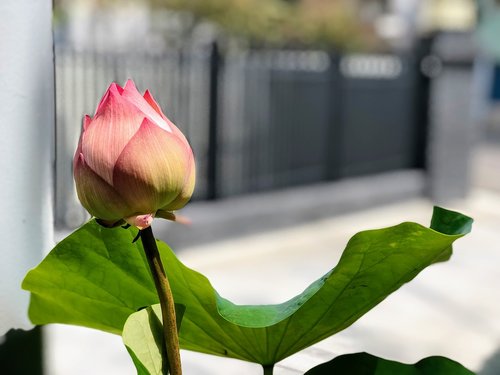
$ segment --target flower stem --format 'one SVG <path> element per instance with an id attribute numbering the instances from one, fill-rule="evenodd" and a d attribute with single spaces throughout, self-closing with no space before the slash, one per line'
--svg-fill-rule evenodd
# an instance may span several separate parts
<path id="1" fill-rule="evenodd" d="M 274 365 L 263 365 L 263 375 L 273 375 Z"/>
<path id="2" fill-rule="evenodd" d="M 141 230 L 141 239 L 152 274 L 157 292 L 159 297 L 162 314 L 163 326 L 164 347 L 167 355 L 169 367 L 169 373 L 172 375 L 182 375 L 179 347 L 179 340 L 177 328 L 175 306 L 174 301 L 169 282 L 162 264 L 151 226 Z"/>

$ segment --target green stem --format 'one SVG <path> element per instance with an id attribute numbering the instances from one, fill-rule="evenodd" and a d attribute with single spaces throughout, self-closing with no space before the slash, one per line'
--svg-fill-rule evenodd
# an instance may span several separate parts
<path id="1" fill-rule="evenodd" d="M 162 264 L 155 239 L 151 227 L 141 230 L 141 239 L 153 277 L 155 286 L 159 297 L 162 314 L 163 326 L 163 333 L 165 349 L 167 354 L 169 371 L 170 375 L 182 375 L 179 347 L 179 340 L 176 321 L 175 305 L 169 282 Z"/>
<path id="2" fill-rule="evenodd" d="M 270 365 L 263 365 L 263 375 L 273 375 L 274 364 Z"/>

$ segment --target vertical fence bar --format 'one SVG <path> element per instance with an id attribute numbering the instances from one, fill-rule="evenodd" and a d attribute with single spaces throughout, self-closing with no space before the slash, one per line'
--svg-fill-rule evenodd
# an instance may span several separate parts
<path id="1" fill-rule="evenodd" d="M 326 180 L 334 180 L 339 178 L 340 174 L 340 162 L 341 157 L 340 146 L 340 141 L 343 135 L 341 132 L 343 131 L 342 118 L 342 77 L 339 69 L 340 59 L 340 55 L 336 52 L 329 52 L 329 58 L 330 62 L 329 73 L 330 88 L 329 93 L 329 111 L 328 115 L 329 119 L 329 126 L 327 131 L 326 142 L 328 143 L 327 150 L 327 155 L 325 176 Z"/>
<path id="2" fill-rule="evenodd" d="M 211 45 L 210 55 L 209 86 L 209 99 L 208 138 L 209 138 L 207 154 L 207 199 L 212 200 L 216 199 L 218 195 L 218 131 L 217 127 L 218 123 L 218 119 L 219 71 L 221 59 L 217 43 L 213 42 Z"/>
<path id="3" fill-rule="evenodd" d="M 415 98 L 416 118 L 416 144 L 415 167 L 425 169 L 427 168 L 426 149 L 429 130 L 430 112 L 429 114 L 430 102 L 430 92 L 431 82 L 434 77 L 438 75 L 441 66 L 441 62 L 437 56 L 433 56 L 431 50 L 434 39 L 434 35 L 420 39 L 414 54 L 415 58 L 414 66 L 416 77 L 416 94 Z"/>

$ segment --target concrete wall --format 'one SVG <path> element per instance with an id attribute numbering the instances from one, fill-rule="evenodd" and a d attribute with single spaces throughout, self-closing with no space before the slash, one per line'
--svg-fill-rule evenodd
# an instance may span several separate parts
<path id="1" fill-rule="evenodd" d="M 0 337 L 11 328 L 30 328 L 27 312 L 29 294 L 21 290 L 21 283 L 26 272 L 37 264 L 53 244 L 53 230 L 52 201 L 53 180 L 54 96 L 53 59 L 51 20 L 52 0 L 1 0 L 0 6 L 0 191 Z"/>

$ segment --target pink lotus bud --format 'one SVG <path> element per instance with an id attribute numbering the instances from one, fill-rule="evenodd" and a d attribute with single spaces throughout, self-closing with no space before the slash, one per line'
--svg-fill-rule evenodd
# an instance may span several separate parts
<path id="1" fill-rule="evenodd" d="M 174 218 L 172 211 L 182 208 L 190 199 L 194 189 L 195 179 L 195 165 L 192 149 L 183 134 L 162 112 L 159 106 L 148 91 L 141 95 L 130 79 L 123 88 L 113 82 L 101 100 L 93 118 L 85 115 L 81 135 L 74 159 L 74 175 L 78 196 L 82 204 L 93 216 L 110 225 L 124 219 L 141 229 L 149 226 L 159 210 L 161 217 Z"/>

